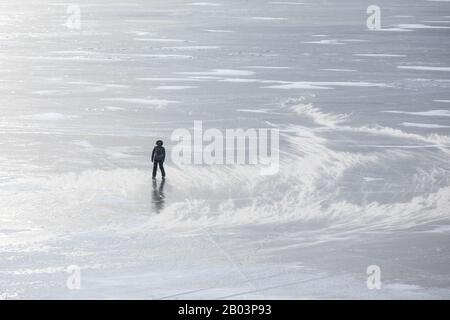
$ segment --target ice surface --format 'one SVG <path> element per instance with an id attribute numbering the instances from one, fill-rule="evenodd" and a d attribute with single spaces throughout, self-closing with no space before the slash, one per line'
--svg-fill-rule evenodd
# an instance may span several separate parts
<path id="1" fill-rule="evenodd" d="M 0 118 L 0 299 L 55 298 L 225 299 L 298 298 L 353 298 L 382 299 L 450 298 L 450 111 L 448 107 L 450 87 L 449 25 L 450 5 L 447 1 L 398 0 L 377 2 L 382 11 L 382 28 L 379 32 L 366 29 L 366 5 L 357 0 L 327 1 L 244 1 L 198 2 L 178 0 L 76 1 L 81 10 L 81 29 L 67 28 L 67 4 L 55 0 L 11 1 L 0 2 L 0 80 L 2 112 Z M 151 180 L 150 155 L 156 139 L 163 139 L 169 155 L 175 144 L 169 137 L 176 128 L 192 129 L 195 120 L 202 120 L 204 128 L 275 128 L 280 130 L 280 172 L 271 176 L 261 175 L 259 166 L 177 165 L 168 157 L 166 182 Z M 380 266 L 382 286 L 380 290 L 367 289 L 367 266 Z M 71 290 L 66 286 L 69 265 L 81 267 L 81 290 Z"/>

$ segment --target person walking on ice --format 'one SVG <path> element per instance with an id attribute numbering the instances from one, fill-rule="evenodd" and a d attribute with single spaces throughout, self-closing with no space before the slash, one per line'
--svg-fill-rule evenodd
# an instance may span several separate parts
<path id="1" fill-rule="evenodd" d="M 153 171 L 152 178 L 155 179 L 156 177 L 157 171 L 157 167 L 159 166 L 163 180 L 165 177 L 165 172 L 163 164 L 165 159 L 165 148 L 161 145 L 163 145 L 163 141 L 162 140 L 158 140 L 157 142 L 156 140 L 156 145 L 153 150 L 151 158 L 151 160 L 153 163 Z"/>

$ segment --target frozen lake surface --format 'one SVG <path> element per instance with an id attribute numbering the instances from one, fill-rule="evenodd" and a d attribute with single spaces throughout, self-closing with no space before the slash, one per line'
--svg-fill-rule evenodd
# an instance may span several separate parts
<path id="1" fill-rule="evenodd" d="M 81 11 L 81 28 L 69 28 L 71 12 L 62 1 L 10 1 L 0 4 L 0 298 L 63 298 L 216 299 L 395 298 L 450 298 L 450 2 L 417 0 L 376 1 L 381 10 L 382 30 L 370 31 L 366 25 L 368 2 L 360 0 L 279 2 L 262 0 L 198 2 L 176 0 L 76 1 Z M 155 140 L 162 138 L 169 153 L 176 143 L 169 139 L 174 129 L 193 127 L 195 120 L 202 120 L 205 128 L 276 128 L 280 130 L 280 168 L 278 174 L 266 176 L 253 166 L 178 165 L 168 158 L 166 183 L 151 180 L 150 156 Z M 381 268 L 381 290 L 368 290 L 366 269 L 372 264 Z M 66 285 L 69 265 L 81 268 L 81 289 L 69 290 Z"/>

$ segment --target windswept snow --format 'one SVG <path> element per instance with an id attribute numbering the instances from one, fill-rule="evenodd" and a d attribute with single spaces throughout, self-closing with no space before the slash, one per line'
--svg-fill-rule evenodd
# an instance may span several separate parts
<path id="1" fill-rule="evenodd" d="M 222 3 L 210 2 L 193 2 L 195 3 L 190 3 L 187 5 L 196 6 L 220 6 L 224 5 Z"/>
<path id="2" fill-rule="evenodd" d="M 159 86 L 152 89 L 159 90 L 184 90 L 188 89 L 199 88 L 195 86 Z"/>
<path id="3" fill-rule="evenodd" d="M 297 82 L 293 82 L 288 84 L 269 86 L 266 88 L 281 89 L 333 89 L 333 87 L 387 87 L 390 85 L 383 83 L 359 82 L 324 82 L 302 81 Z"/>
<path id="4" fill-rule="evenodd" d="M 154 106 L 160 108 L 160 107 L 164 107 L 170 104 L 179 103 L 179 101 L 168 100 L 164 99 L 155 99 L 149 98 L 151 99 L 137 98 L 125 98 L 120 97 L 116 98 L 103 98 L 100 100 L 104 101 L 113 102 L 117 102 L 129 104 L 146 105 Z"/>
<path id="5" fill-rule="evenodd" d="M 254 74 L 255 74 L 255 72 L 246 70 L 223 69 L 213 69 L 213 70 L 201 72 L 176 72 L 177 74 L 181 74 L 199 76 L 250 76 Z"/>
<path id="6" fill-rule="evenodd" d="M 450 110 L 445 110 L 439 109 L 441 110 L 433 110 L 421 111 L 413 112 L 409 111 L 391 110 L 386 110 L 381 112 L 384 112 L 388 113 L 407 114 L 421 116 L 427 116 L 446 117 L 450 117 Z"/>
<path id="7" fill-rule="evenodd" d="M 444 71 L 448 72 L 450 71 L 450 67 L 442 67 L 424 66 L 398 66 L 397 68 L 401 69 L 405 69 L 423 71 Z"/>
<path id="8" fill-rule="evenodd" d="M 448 125 L 431 124 L 423 123 L 417 123 L 403 122 L 402 125 L 408 127 L 428 128 L 438 128 L 436 129 L 443 128 L 450 128 L 450 126 Z"/>
<path id="9" fill-rule="evenodd" d="M 45 113 L 37 114 L 22 116 L 23 119 L 37 120 L 40 121 L 52 121 L 67 120 L 76 118 L 80 118 L 79 117 L 78 115 L 65 115 L 65 114 L 50 112 L 52 113 Z"/>
<path id="10" fill-rule="evenodd" d="M 396 54 L 391 54 L 375 53 L 371 53 L 369 54 L 354 54 L 354 56 L 369 57 L 406 57 L 406 55 Z"/>

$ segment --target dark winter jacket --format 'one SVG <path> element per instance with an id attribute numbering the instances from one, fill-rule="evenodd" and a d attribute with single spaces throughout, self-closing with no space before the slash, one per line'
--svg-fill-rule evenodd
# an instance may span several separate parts
<path id="1" fill-rule="evenodd" d="M 162 163 L 165 159 L 165 148 L 161 146 L 155 146 L 152 153 L 151 161 L 162 161 Z"/>

